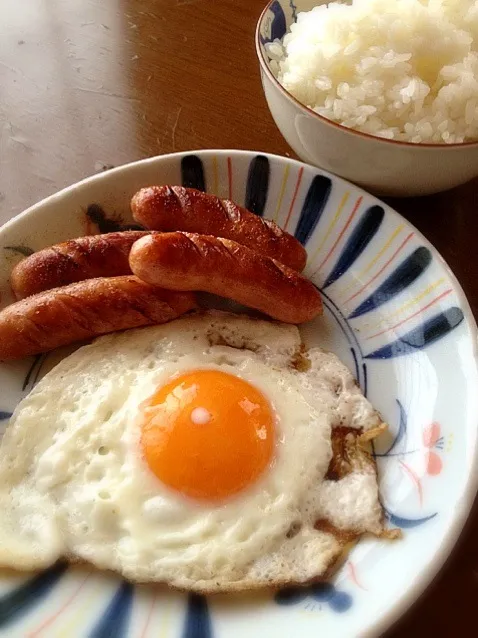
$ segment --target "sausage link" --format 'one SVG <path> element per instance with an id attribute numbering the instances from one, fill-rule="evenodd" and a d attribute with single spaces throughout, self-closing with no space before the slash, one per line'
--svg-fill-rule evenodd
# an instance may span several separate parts
<path id="1" fill-rule="evenodd" d="M 321 298 L 315 286 L 300 274 L 275 260 L 261 255 L 240 244 L 230 240 L 209 236 L 179 232 L 148 235 L 135 242 L 130 253 L 130 265 L 134 274 L 148 283 L 176 290 L 196 290 L 217 294 L 258 310 L 280 321 L 291 323 L 300 323 L 311 320 L 322 311 Z"/>
<path id="2" fill-rule="evenodd" d="M 141 231 L 127 231 L 82 237 L 61 243 L 39 251 L 27 257 L 18 263 L 14 268 L 11 275 L 11 286 L 16 298 L 21 299 L 43 291 L 91 278 L 126 275 L 131 273 L 128 262 L 128 257 L 131 246 L 138 239 L 148 233 Z"/>
<path id="3" fill-rule="evenodd" d="M 131 202 L 131 207 L 134 219 L 147 228 L 169 232 L 176 230 L 222 237 L 236 241 L 262 254 L 273 258 L 300 272 L 304 269 L 307 259 L 307 254 L 303 246 L 291 235 L 284 231 L 272 221 L 265 220 L 229 200 L 222 200 L 217 197 L 194 189 L 177 186 L 152 186 L 141 190 L 134 195 Z"/>
<path id="4" fill-rule="evenodd" d="M 148 325 L 165 323 L 196 307 L 193 293 L 179 293 L 149 285 L 131 275 L 118 277 L 91 279 L 40 293 L 10 305 L 0 312 L 0 360 L 16 359 L 51 350 L 58 347 L 111 332 Z"/>

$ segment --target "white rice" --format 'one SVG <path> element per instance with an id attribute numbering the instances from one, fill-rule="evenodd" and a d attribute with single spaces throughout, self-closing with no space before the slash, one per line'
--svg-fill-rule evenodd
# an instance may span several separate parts
<path id="1" fill-rule="evenodd" d="M 321 115 L 345 126 L 380 137 L 418 143 L 459 143 L 478 139 L 478 0 L 354 0 L 350 5 L 334 2 L 298 14 L 297 19 L 283 39 L 265 45 L 271 67 L 280 82 L 295 98 Z"/>

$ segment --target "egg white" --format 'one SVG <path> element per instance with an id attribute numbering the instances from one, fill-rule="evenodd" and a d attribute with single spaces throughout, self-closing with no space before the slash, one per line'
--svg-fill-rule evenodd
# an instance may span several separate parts
<path id="1" fill-rule="evenodd" d="M 341 493 L 340 481 L 331 486 L 324 479 L 331 457 L 330 429 L 345 422 L 364 429 L 376 426 L 380 419 L 361 394 L 347 369 L 333 356 L 316 349 L 310 352 L 311 370 L 300 372 L 294 367 L 302 345 L 297 327 L 217 312 L 208 312 L 166 324 L 103 337 L 73 353 L 53 369 L 17 407 L 0 448 L 0 539 L 0 565 L 28 569 L 46 567 L 62 556 L 118 571 L 131 580 L 166 582 L 177 587 L 207 591 L 231 589 L 289 580 L 304 581 L 323 572 L 339 548 L 334 536 L 314 529 L 314 521 L 325 513 L 340 526 L 379 530 L 381 513 L 374 474 L 365 492 L 369 496 L 357 507 L 351 486 Z M 166 487 L 151 473 L 140 452 L 138 419 L 142 403 L 175 375 L 200 368 L 215 369 L 237 375 L 258 388 L 271 403 L 276 417 L 276 442 L 273 462 L 255 484 L 219 504 L 200 503 Z M 335 506 L 349 493 L 346 520 L 341 507 Z"/>

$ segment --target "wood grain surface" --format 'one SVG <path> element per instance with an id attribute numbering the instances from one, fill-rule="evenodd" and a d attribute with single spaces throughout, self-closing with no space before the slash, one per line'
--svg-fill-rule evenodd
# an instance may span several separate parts
<path id="1" fill-rule="evenodd" d="M 67 185 L 106 168 L 153 155 L 199 148 L 244 148 L 294 156 L 273 123 L 262 93 L 254 45 L 254 29 L 265 0 L 0 0 L 0 219 L 2 223 L 32 204 Z M 472 636 L 478 595 L 478 510 L 476 506 L 454 553 L 425 595 L 387 636 Z M 453 191 L 427 198 L 391 201 L 392 205 L 423 232 L 448 262 L 465 289 L 475 315 L 478 311 L 478 263 L 476 252 L 478 233 L 478 181 Z"/>

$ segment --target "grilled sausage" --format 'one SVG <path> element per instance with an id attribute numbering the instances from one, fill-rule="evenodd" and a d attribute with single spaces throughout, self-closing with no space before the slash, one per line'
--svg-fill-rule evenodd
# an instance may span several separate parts
<path id="1" fill-rule="evenodd" d="M 273 258 L 298 271 L 303 271 L 307 260 L 307 253 L 301 244 L 293 237 L 271 221 L 264 220 L 258 216 L 228 200 L 222 200 L 217 197 L 194 189 L 177 186 L 152 186 L 141 190 L 132 197 L 131 207 L 135 220 L 147 228 L 167 232 L 176 230 L 217 236 L 236 241 L 262 254 Z"/>
<path id="2" fill-rule="evenodd" d="M 14 268 L 11 275 L 11 286 L 17 299 L 21 299 L 40 292 L 61 286 L 91 278 L 126 275 L 131 273 L 128 262 L 128 257 L 131 246 L 138 239 L 148 233 L 141 231 L 125 231 L 77 238 L 39 251 L 27 257 L 18 263 Z"/>
<path id="3" fill-rule="evenodd" d="M 193 293 L 179 293 L 149 285 L 131 275 L 118 277 L 91 279 L 40 293 L 10 305 L 0 312 L 0 360 L 16 359 L 51 350 L 55 348 L 107 333 L 147 325 L 165 323 L 196 307 Z"/>
<path id="4" fill-rule="evenodd" d="M 278 320 L 290 323 L 301 323 L 312 319 L 322 311 L 321 297 L 314 285 L 300 274 L 275 260 L 261 255 L 240 244 L 230 240 L 209 236 L 179 232 L 169 233 L 160 233 L 143 237 L 134 244 L 130 253 L 130 265 L 134 274 L 148 283 L 176 290 L 197 290 L 219 295 L 261 311 Z"/>

